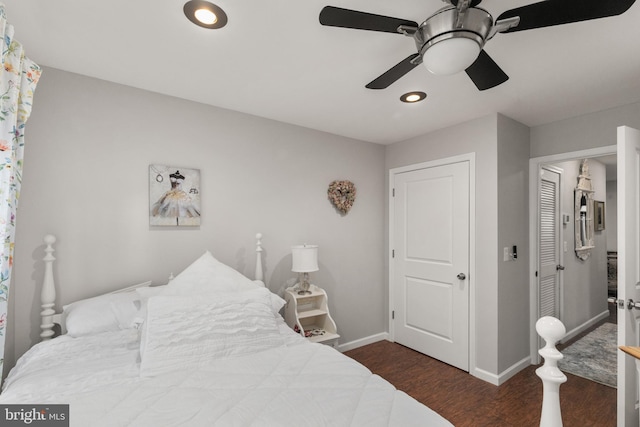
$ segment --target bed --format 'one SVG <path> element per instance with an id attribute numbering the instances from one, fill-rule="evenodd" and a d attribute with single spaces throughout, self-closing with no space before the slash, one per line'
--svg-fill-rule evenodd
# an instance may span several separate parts
<path id="1" fill-rule="evenodd" d="M 256 280 L 251 280 L 217 260 L 208 251 L 165 285 L 152 287 L 148 281 L 116 292 L 65 305 L 62 314 L 54 311 L 55 289 L 52 272 L 54 238 L 47 235 L 42 304 L 42 340 L 21 357 L 3 384 L 0 404 L 69 404 L 70 426 L 435 426 L 452 426 L 444 418 L 333 348 L 308 341 L 290 329 L 279 314 L 286 302 L 265 287 L 262 278 L 260 235 L 257 243 Z M 52 339 L 54 323 L 62 324 L 64 334 Z"/>

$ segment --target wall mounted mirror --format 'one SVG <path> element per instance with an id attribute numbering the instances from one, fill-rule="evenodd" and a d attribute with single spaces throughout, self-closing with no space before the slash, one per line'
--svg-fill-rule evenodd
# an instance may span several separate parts
<path id="1" fill-rule="evenodd" d="M 587 160 L 586 159 L 581 162 L 577 186 L 574 192 L 575 198 L 574 212 L 575 214 L 575 251 L 578 258 L 585 260 L 590 256 L 591 250 L 594 246 L 593 197 L 593 193 Z"/>

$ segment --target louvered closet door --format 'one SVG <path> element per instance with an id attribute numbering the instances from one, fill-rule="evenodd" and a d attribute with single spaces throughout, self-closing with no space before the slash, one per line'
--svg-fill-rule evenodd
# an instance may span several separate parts
<path id="1" fill-rule="evenodd" d="M 538 317 L 549 316 L 560 318 L 559 299 L 559 271 L 560 260 L 559 241 L 560 237 L 559 202 L 559 194 L 560 174 L 547 169 L 542 169 L 540 188 L 539 244 L 539 310 Z"/>

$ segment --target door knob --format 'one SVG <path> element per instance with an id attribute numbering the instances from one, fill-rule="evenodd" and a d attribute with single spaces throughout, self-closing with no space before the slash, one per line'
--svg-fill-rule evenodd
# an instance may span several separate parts
<path id="1" fill-rule="evenodd" d="M 466 279 L 466 275 L 463 273 L 459 273 L 457 276 L 458 279 L 460 280 L 464 280 Z"/>
<path id="2" fill-rule="evenodd" d="M 565 270 L 565 267 L 561 265 L 557 265 L 556 268 L 557 271 L 560 271 Z"/>

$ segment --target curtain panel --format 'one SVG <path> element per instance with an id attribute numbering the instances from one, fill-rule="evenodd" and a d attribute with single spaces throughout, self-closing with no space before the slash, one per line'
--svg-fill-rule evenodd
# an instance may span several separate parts
<path id="1" fill-rule="evenodd" d="M 25 124 L 31 112 L 34 91 L 41 73 L 41 68 L 25 56 L 22 45 L 14 39 L 14 27 L 7 23 L 5 6 L 0 3 L 0 31 L 2 35 L 2 67 L 0 77 L 0 373 L 3 369 L 8 302 L 15 237 L 16 212 L 21 185 L 24 150 L 24 134 Z"/>

